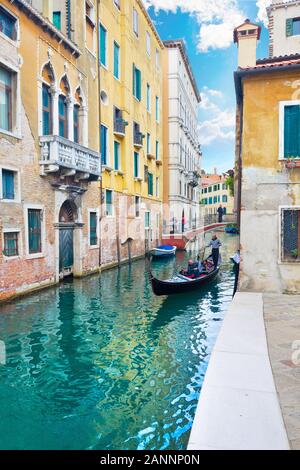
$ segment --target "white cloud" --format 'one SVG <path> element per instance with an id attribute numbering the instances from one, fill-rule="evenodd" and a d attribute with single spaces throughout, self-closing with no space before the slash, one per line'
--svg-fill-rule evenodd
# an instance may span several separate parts
<path id="1" fill-rule="evenodd" d="M 200 52 L 205 52 L 211 49 L 227 48 L 232 44 L 233 32 L 234 28 L 243 22 L 245 15 L 240 8 L 237 0 L 149 0 L 145 0 L 145 4 L 148 9 L 152 5 L 156 12 L 162 10 L 174 13 L 179 9 L 184 13 L 188 13 L 195 16 L 200 27 L 199 36 L 199 41 L 197 47 Z"/>
<path id="2" fill-rule="evenodd" d="M 218 115 L 209 120 L 203 122 L 199 124 L 199 131 L 200 141 L 202 145 L 207 146 L 213 142 L 217 140 L 224 140 L 229 141 L 234 140 L 235 136 L 235 115 L 234 111 L 219 111 Z"/>
<path id="3" fill-rule="evenodd" d="M 271 0 L 257 0 L 256 3 L 256 5 L 258 9 L 257 17 L 256 20 L 262 22 L 263 22 L 266 27 L 268 26 L 268 19 L 266 9 L 271 3 Z"/>
<path id="4" fill-rule="evenodd" d="M 235 137 L 235 114 L 234 110 L 224 109 L 222 100 L 223 98 L 223 94 L 220 90 L 211 89 L 206 86 L 201 90 L 201 95 L 202 101 L 200 105 L 200 109 L 199 124 L 198 128 L 200 141 L 202 145 L 207 146 L 218 140 L 219 141 L 232 141 Z M 202 115 L 206 116 L 203 119 Z"/>

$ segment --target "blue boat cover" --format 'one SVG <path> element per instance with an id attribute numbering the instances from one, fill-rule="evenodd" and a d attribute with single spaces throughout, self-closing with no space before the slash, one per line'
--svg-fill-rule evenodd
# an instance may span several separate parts
<path id="1" fill-rule="evenodd" d="M 159 246 L 156 248 L 167 251 L 172 251 L 174 249 L 173 246 L 165 245 L 160 245 L 162 246 Z"/>

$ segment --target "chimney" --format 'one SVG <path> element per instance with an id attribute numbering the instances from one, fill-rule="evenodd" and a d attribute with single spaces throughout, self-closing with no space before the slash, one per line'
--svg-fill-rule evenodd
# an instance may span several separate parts
<path id="1" fill-rule="evenodd" d="M 42 10 L 43 16 L 44 16 L 50 20 L 52 23 L 53 19 L 53 0 L 43 0 L 43 12 Z"/>
<path id="2" fill-rule="evenodd" d="M 257 43 L 260 38 L 261 31 L 261 27 L 255 23 L 251 23 L 249 19 L 246 19 L 244 23 L 236 28 L 235 27 L 234 34 L 234 42 L 237 43 L 238 49 L 238 67 L 241 68 L 256 67 L 256 55 Z"/>

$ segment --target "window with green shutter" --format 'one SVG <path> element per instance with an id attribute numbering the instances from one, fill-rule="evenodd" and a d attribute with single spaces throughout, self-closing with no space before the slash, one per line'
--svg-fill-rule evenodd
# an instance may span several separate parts
<path id="1" fill-rule="evenodd" d="M 300 158 L 300 106 L 298 105 L 284 106 L 284 158 Z"/>
<path id="2" fill-rule="evenodd" d="M 100 132 L 101 144 L 101 157 L 102 163 L 103 165 L 107 165 L 107 127 L 101 124 Z"/>
<path id="3" fill-rule="evenodd" d="M 114 168 L 115 170 L 119 170 L 120 168 L 120 143 L 116 141 L 114 141 Z"/>
<path id="4" fill-rule="evenodd" d="M 97 234 L 97 213 L 95 212 L 90 212 L 90 246 L 93 246 L 97 245 L 98 241 Z"/>
<path id="5" fill-rule="evenodd" d="M 140 101 L 141 101 L 141 84 L 142 80 L 141 76 L 141 72 L 133 63 L 133 93 L 134 97 Z"/>
<path id="6" fill-rule="evenodd" d="M 153 174 L 149 172 L 148 173 L 148 194 L 149 196 L 153 196 Z"/>
<path id="7" fill-rule="evenodd" d="M 15 173 L 12 171 L 3 169 L 2 172 L 2 195 L 3 199 L 6 199 L 11 200 L 15 199 Z"/>
<path id="8" fill-rule="evenodd" d="M 120 53 L 120 49 L 119 45 L 115 42 L 114 43 L 114 77 L 118 79 L 120 78 L 120 70 L 119 63 Z"/>
<path id="9" fill-rule="evenodd" d="M 137 178 L 139 177 L 139 154 L 138 152 L 134 152 L 134 177 Z"/>
<path id="10" fill-rule="evenodd" d="M 39 209 L 28 209 L 28 235 L 29 253 L 33 254 L 42 253 L 41 225 L 41 215 L 42 211 Z"/>
<path id="11" fill-rule="evenodd" d="M 107 56 L 106 52 L 107 46 L 107 32 L 103 25 L 100 25 L 100 63 L 105 66 L 107 66 Z"/>
<path id="12" fill-rule="evenodd" d="M 288 37 L 293 35 L 293 19 L 291 18 L 286 20 L 286 36 Z"/>
<path id="13" fill-rule="evenodd" d="M 16 232 L 11 232 L 9 233 L 4 233 L 4 255 L 8 257 L 18 256 L 19 255 L 18 244 L 18 233 Z"/>
<path id="14" fill-rule="evenodd" d="M 106 190 L 106 215 L 108 216 L 112 216 L 113 214 L 112 196 L 112 191 L 110 190 Z"/>
<path id="15" fill-rule="evenodd" d="M 59 11 L 54 11 L 53 14 L 53 25 L 59 30 L 61 30 L 61 12 Z"/>

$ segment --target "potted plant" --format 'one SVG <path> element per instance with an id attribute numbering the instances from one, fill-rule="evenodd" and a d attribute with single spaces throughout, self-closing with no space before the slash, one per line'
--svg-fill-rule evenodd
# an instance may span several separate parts
<path id="1" fill-rule="evenodd" d="M 294 249 L 290 251 L 290 253 L 292 257 L 292 258 L 297 259 L 298 257 L 298 249 Z"/>

